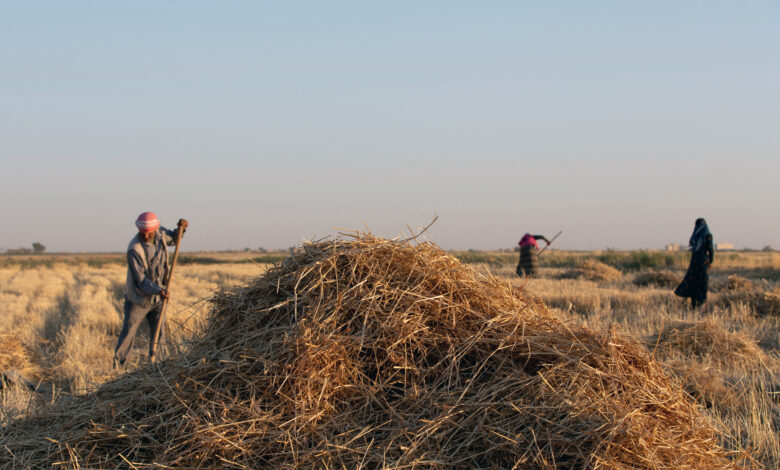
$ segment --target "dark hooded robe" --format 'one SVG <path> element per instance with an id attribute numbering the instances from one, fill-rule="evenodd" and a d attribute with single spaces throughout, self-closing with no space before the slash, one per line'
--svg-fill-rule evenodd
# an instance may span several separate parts
<path id="1" fill-rule="evenodd" d="M 690 298 L 692 307 L 695 307 L 706 302 L 709 278 L 708 269 L 714 258 L 713 238 L 705 220 L 702 218 L 697 219 L 694 231 L 689 241 L 689 251 L 691 251 L 691 257 L 689 267 L 683 280 L 679 286 L 675 289 L 674 293 L 679 296 L 685 298 Z"/>

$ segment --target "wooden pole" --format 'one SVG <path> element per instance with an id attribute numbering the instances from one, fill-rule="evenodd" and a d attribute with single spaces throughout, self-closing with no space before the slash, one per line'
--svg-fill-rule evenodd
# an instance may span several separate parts
<path id="1" fill-rule="evenodd" d="M 167 297 L 163 302 L 161 313 L 154 332 L 151 348 L 150 360 L 154 362 L 155 360 L 160 334 L 165 322 L 165 316 L 169 299 Z M 164 281 L 165 287 L 170 297 L 170 285 L 174 269 L 176 265 L 181 243 L 183 232 L 181 219 L 178 224 L 175 242 L 175 250 L 171 266 L 166 276 L 165 283 Z"/>
<path id="2" fill-rule="evenodd" d="M 549 247 L 552 243 L 562 232 L 563 231 L 559 231 L 553 238 L 539 253 L 540 256 L 544 251 L 545 251 L 547 247 Z"/>

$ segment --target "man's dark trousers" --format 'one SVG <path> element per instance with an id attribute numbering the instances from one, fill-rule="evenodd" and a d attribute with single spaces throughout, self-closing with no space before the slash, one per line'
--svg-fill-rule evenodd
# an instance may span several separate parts
<path id="1" fill-rule="evenodd" d="M 151 338 L 150 337 L 149 351 L 151 355 L 152 342 L 155 328 L 160 319 L 163 304 L 162 300 L 149 307 L 144 307 L 136 305 L 125 297 L 124 302 L 124 315 L 123 326 L 115 352 L 115 358 L 120 364 L 124 363 L 131 348 L 138 328 L 145 317 L 149 326 Z M 164 343 L 164 335 L 165 337 L 164 325 L 162 325 L 159 337 L 160 346 Z M 158 351 L 163 351 L 159 347 Z"/>

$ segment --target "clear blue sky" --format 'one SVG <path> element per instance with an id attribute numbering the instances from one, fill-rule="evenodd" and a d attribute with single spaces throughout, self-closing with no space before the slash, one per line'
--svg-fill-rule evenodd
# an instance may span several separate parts
<path id="1" fill-rule="evenodd" d="M 133 221 L 140 211 L 153 210 L 171 227 L 180 216 L 192 221 L 185 250 L 289 247 L 305 238 L 328 236 L 338 227 L 368 228 L 387 237 L 440 216 L 429 237 L 445 248 L 511 248 L 525 231 L 550 235 L 562 229 L 559 248 L 652 248 L 688 239 L 695 217 L 706 217 L 717 241 L 757 248 L 780 243 L 780 2 L 514 2 L 365 2 L 106 1 L 0 2 L 0 248 L 13 248 L 41 241 L 52 251 L 122 251 L 134 232 Z"/>

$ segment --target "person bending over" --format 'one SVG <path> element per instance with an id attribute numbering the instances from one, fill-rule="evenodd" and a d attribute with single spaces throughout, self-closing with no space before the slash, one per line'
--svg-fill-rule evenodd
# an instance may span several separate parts
<path id="1" fill-rule="evenodd" d="M 115 351 L 114 365 L 123 365 L 132 346 L 136 331 L 145 318 L 153 335 L 156 328 L 160 327 L 159 343 L 162 343 L 164 335 L 164 325 L 159 324 L 162 311 L 163 299 L 169 299 L 169 292 L 163 285 L 169 268 L 167 246 L 174 245 L 178 230 L 186 231 L 188 220 L 180 219 L 176 230 L 169 230 L 161 226 L 157 216 L 152 212 L 145 212 L 139 215 L 135 223 L 138 232 L 131 240 L 127 249 L 127 261 L 128 265 L 126 282 L 124 292 L 124 314 L 123 325 Z M 152 360 L 152 340 L 150 340 L 149 353 Z"/>
<path id="2" fill-rule="evenodd" d="M 516 274 L 520 276 L 535 277 L 538 273 L 538 255 L 539 249 L 537 241 L 539 239 L 544 240 L 549 246 L 550 242 L 544 235 L 533 235 L 526 233 L 519 242 L 520 250 L 520 256 L 519 263 L 516 270 Z"/>

